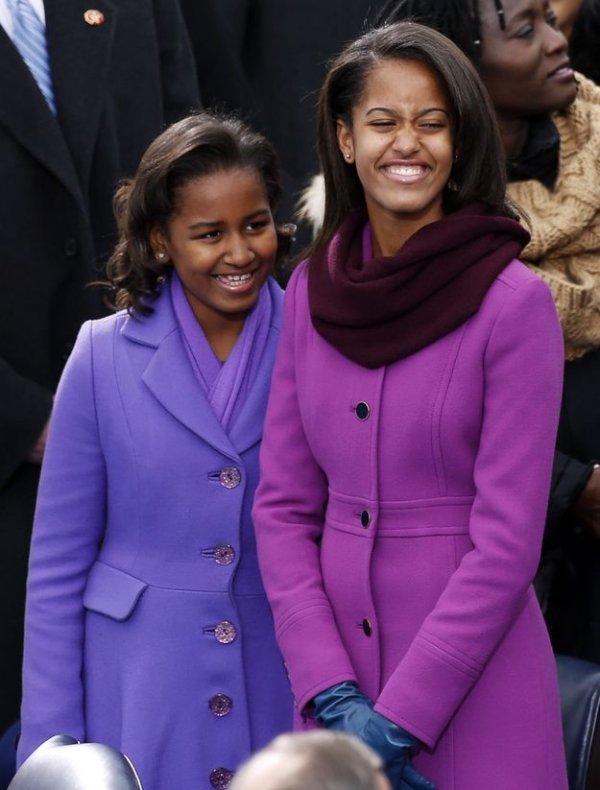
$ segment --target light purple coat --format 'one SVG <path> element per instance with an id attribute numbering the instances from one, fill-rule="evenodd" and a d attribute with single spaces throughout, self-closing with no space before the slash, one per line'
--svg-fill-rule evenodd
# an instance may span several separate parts
<path id="1" fill-rule="evenodd" d="M 309 317 L 305 266 L 296 271 L 286 293 L 283 331 L 274 374 L 261 453 L 261 478 L 254 509 L 261 569 L 299 710 L 319 691 L 350 678 L 376 702 L 376 710 L 413 733 L 428 746 L 415 759 L 416 766 L 442 790 L 567 790 L 556 671 L 545 626 L 531 585 L 540 553 L 561 390 L 562 340 L 553 302 L 546 285 L 515 260 L 496 278 L 475 315 L 456 330 L 421 351 L 390 366 L 369 370 L 346 359 L 315 332 Z"/>
<path id="2" fill-rule="evenodd" d="M 168 289 L 163 289 L 152 316 L 137 321 L 122 314 L 84 325 L 59 386 L 43 471 L 34 530 L 28 590 L 20 761 L 49 736 L 62 732 L 84 740 L 108 743 L 126 753 L 137 767 L 145 790 L 197 790 L 224 787 L 230 770 L 279 732 L 292 726 L 292 700 L 258 569 L 250 509 L 258 473 L 258 452 L 274 355 L 280 329 L 282 293 L 271 281 L 274 315 L 261 368 L 228 437 L 212 411 L 190 365 L 174 316 Z"/>

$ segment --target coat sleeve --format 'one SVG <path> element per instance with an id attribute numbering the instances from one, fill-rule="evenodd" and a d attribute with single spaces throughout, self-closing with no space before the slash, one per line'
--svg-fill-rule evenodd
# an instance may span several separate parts
<path id="1" fill-rule="evenodd" d="M 298 280 L 304 269 L 296 269 L 285 293 L 283 329 L 275 365 L 260 456 L 261 476 L 253 510 L 260 566 L 265 586 L 273 611 L 277 638 L 288 669 L 298 707 L 302 710 L 315 694 L 338 682 L 356 679 L 352 664 L 342 643 L 328 598 L 323 588 L 319 556 L 319 546 L 327 495 L 326 477 L 314 458 L 304 432 L 296 388 L 295 365 L 295 344 L 303 342 L 301 323 L 296 322 L 296 304 L 301 295 L 297 290 Z M 319 651 L 312 650 L 311 645 L 319 645 Z"/>
<path id="2" fill-rule="evenodd" d="M 0 358 L 0 444 L 0 488 L 6 484 L 17 469 L 26 459 L 40 435 L 51 412 L 53 395 L 50 391 L 33 381 L 19 374 L 4 360 Z"/>
<path id="3" fill-rule="evenodd" d="M 18 751 L 19 765 L 42 741 L 61 732 L 84 741 L 86 736 L 83 705 L 82 664 L 84 613 L 82 598 L 89 570 L 95 558 L 105 525 L 105 464 L 98 432 L 95 403 L 92 343 L 93 323 L 88 322 L 82 328 L 58 388 L 42 470 L 31 549 L 26 608 L 22 717 L 22 731 Z"/>
<path id="4" fill-rule="evenodd" d="M 483 359 L 485 383 L 482 430 L 474 468 L 475 496 L 468 528 L 473 547 L 464 557 L 376 701 L 376 710 L 410 731 L 433 747 L 467 693 L 476 683 L 494 651 L 519 616 L 532 593 L 531 584 L 538 564 L 547 504 L 560 404 L 563 363 L 562 335 L 550 293 L 541 280 L 529 280 L 509 294 L 490 333 Z"/>

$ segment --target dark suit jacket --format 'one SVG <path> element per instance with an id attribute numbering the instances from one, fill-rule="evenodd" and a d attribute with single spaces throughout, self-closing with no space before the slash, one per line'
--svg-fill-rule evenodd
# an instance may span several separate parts
<path id="1" fill-rule="evenodd" d="M 100 294 L 84 285 L 102 275 L 102 265 L 116 239 L 111 198 L 119 178 L 132 174 L 147 144 L 169 122 L 188 113 L 199 101 L 193 60 L 176 0 L 45 0 L 47 35 L 58 117 L 51 114 L 34 80 L 5 31 L 0 27 L 0 422 L 0 577 L 20 592 L 38 470 L 25 461 L 49 415 L 54 390 L 82 320 L 105 312 Z M 21 615 L 9 600 L 0 604 L 0 632 L 7 617 L 18 628 Z M 93 27 L 84 20 L 84 12 L 91 7 L 104 13 L 104 23 Z M 0 642 L 0 656 L 11 647 Z"/>

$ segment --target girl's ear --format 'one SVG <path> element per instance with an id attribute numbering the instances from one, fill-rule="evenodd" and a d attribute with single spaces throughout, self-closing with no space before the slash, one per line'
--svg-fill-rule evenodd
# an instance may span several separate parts
<path id="1" fill-rule="evenodd" d="M 351 129 L 347 126 L 345 122 L 338 118 L 336 125 L 338 145 L 346 163 L 351 163 L 354 161 L 353 138 Z"/>
<path id="2" fill-rule="evenodd" d="M 149 240 L 155 258 L 164 261 L 167 257 L 167 241 L 163 232 L 158 228 L 154 228 L 150 231 Z"/>

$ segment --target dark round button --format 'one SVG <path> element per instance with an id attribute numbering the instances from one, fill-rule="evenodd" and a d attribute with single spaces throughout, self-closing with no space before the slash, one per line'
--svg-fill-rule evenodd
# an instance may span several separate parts
<path id="1" fill-rule="evenodd" d="M 371 636 L 373 631 L 372 626 L 369 620 L 365 618 L 362 622 L 362 628 L 364 633 L 367 637 Z"/>
<path id="2" fill-rule="evenodd" d="M 362 528 L 366 528 L 370 525 L 371 521 L 371 516 L 369 511 L 367 510 L 363 510 L 360 515 L 360 520 Z"/>
<path id="3" fill-rule="evenodd" d="M 222 693 L 218 693 L 211 697 L 209 701 L 209 707 L 212 713 L 217 717 L 223 717 L 230 713 L 233 705 L 232 699 L 228 696 Z"/>
<path id="4" fill-rule="evenodd" d="M 236 488 L 241 483 L 241 475 L 239 470 L 235 467 L 224 467 L 219 474 L 219 481 L 221 485 L 228 489 Z"/>
<path id="5" fill-rule="evenodd" d="M 214 557 L 217 564 L 224 566 L 229 565 L 235 560 L 235 552 L 232 546 L 228 544 L 221 544 L 216 547 L 214 551 Z"/>
<path id="6" fill-rule="evenodd" d="M 233 773 L 231 770 L 221 767 L 212 770 L 209 776 L 209 780 L 212 787 L 216 790 L 226 790 L 230 783 L 233 777 Z"/>
<path id="7" fill-rule="evenodd" d="M 355 409 L 355 413 L 358 419 L 362 421 L 366 420 L 370 414 L 370 407 L 366 402 L 362 401 L 356 405 Z"/>
<path id="8" fill-rule="evenodd" d="M 235 626 L 230 621 L 222 621 L 216 625 L 214 631 L 215 639 L 222 644 L 228 644 L 235 640 L 237 633 Z"/>
<path id="9" fill-rule="evenodd" d="M 79 249 L 79 245 L 77 239 L 73 237 L 70 237 L 65 240 L 64 245 L 64 252 L 67 257 L 73 257 L 77 254 Z"/>

